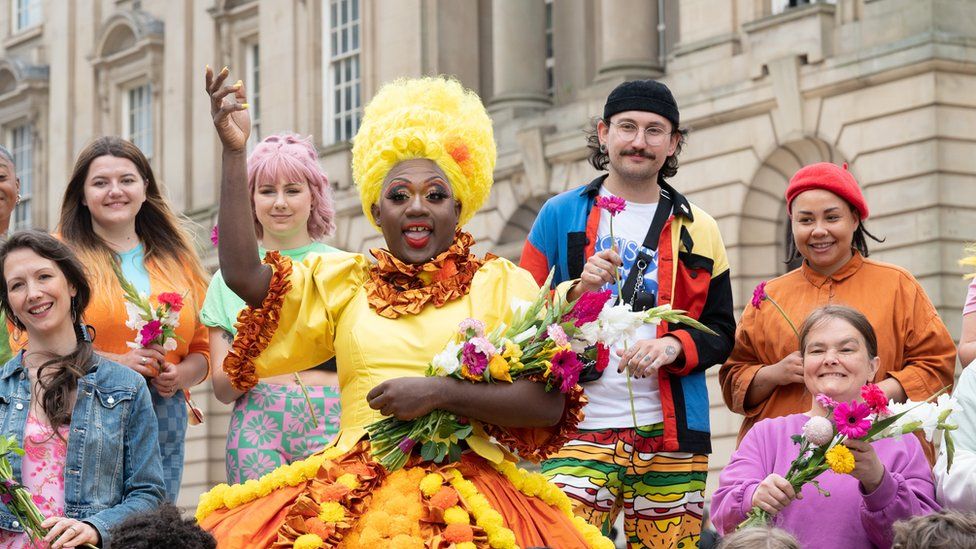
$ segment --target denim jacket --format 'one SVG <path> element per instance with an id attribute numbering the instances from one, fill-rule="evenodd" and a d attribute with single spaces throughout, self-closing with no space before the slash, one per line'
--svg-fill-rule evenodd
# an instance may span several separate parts
<path id="1" fill-rule="evenodd" d="M 152 510 L 163 501 L 164 491 L 161 462 L 157 438 L 157 423 L 146 383 L 140 375 L 130 369 L 94 354 L 92 366 L 88 373 L 79 379 L 76 400 L 71 417 L 64 470 L 65 492 L 65 515 L 91 524 L 99 531 L 102 549 L 111 547 L 110 529 L 134 513 Z M 23 448 L 23 438 L 31 397 L 29 376 L 23 363 L 21 351 L 0 369 L 0 435 L 14 435 Z M 0 528 L 11 531 L 22 531 L 22 527 L 6 507 L 0 504 Z M 22 457 L 12 453 L 8 455 L 15 479 L 21 479 Z"/>

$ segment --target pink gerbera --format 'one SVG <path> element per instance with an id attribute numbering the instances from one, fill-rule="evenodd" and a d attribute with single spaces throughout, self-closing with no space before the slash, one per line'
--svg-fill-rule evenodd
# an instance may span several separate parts
<path id="1" fill-rule="evenodd" d="M 578 381 L 583 365 L 578 359 L 576 353 L 570 350 L 564 350 L 554 354 L 551 361 L 551 371 L 553 378 L 560 381 L 560 391 L 564 393 L 568 393 Z"/>
<path id="2" fill-rule="evenodd" d="M 626 201 L 620 197 L 612 196 L 599 196 L 596 201 L 596 206 L 609 212 L 612 217 L 619 213 L 624 211 L 626 206 Z"/>
<path id="3" fill-rule="evenodd" d="M 834 411 L 834 417 L 837 427 L 837 431 L 841 434 L 853 439 L 858 439 L 866 435 L 871 426 L 871 422 L 867 419 L 871 412 L 871 408 L 866 404 L 855 401 L 847 403 L 839 403 Z"/>
<path id="4" fill-rule="evenodd" d="M 765 287 L 768 281 L 763 281 L 756 286 L 754 290 L 752 299 L 751 300 L 751 304 L 754 308 L 758 309 L 761 307 L 762 301 L 766 299 Z"/>
<path id="5" fill-rule="evenodd" d="M 872 383 L 862 387 L 860 393 L 863 400 L 871 409 L 871 411 L 879 416 L 886 415 L 890 413 L 887 406 L 888 402 L 887 396 L 881 388 Z"/>

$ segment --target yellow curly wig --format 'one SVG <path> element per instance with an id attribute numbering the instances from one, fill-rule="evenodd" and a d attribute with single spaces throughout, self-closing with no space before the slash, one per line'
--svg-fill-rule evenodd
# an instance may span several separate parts
<path id="1" fill-rule="evenodd" d="M 401 161 L 422 158 L 433 160 L 446 175 L 455 196 L 462 206 L 458 225 L 465 225 L 487 200 L 493 180 L 496 152 L 491 121 L 479 97 L 455 80 L 438 77 L 416 79 L 399 79 L 382 87 L 365 108 L 363 119 L 352 148 L 352 164 L 353 178 L 359 190 L 364 214 L 378 228 L 369 208 L 378 201 L 384 179 L 392 168 Z"/>

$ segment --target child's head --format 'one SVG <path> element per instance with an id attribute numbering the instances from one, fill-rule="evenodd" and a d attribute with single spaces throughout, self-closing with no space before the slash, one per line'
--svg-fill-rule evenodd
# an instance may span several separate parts
<path id="1" fill-rule="evenodd" d="M 720 549 L 800 549 L 799 543 L 792 535 L 785 531 L 774 527 L 750 527 L 733 533 L 723 538 L 719 546 Z"/>
<path id="2" fill-rule="evenodd" d="M 956 549 L 970 547 L 976 547 L 976 515 L 963 513 L 955 510 L 948 509 L 929 515 L 914 517 L 894 523 L 894 538 L 893 549 Z"/>
<path id="3" fill-rule="evenodd" d="M 157 509 L 133 515 L 121 523 L 112 528 L 112 546 L 130 549 L 153 549 L 163 547 L 179 547 L 183 549 L 216 549 L 216 541 L 210 534 L 199 527 L 194 519 L 183 519 L 179 509 L 172 504 L 164 503 Z"/>

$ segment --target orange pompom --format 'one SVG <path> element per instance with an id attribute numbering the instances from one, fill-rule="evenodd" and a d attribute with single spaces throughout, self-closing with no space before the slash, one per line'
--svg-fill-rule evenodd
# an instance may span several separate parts
<path id="1" fill-rule="evenodd" d="M 430 498 L 430 504 L 438 509 L 445 510 L 456 505 L 459 500 L 458 495 L 455 489 L 448 486 L 444 486 Z"/>
<path id="2" fill-rule="evenodd" d="M 470 525 L 464 524 L 449 524 L 443 532 L 443 536 L 444 540 L 453 543 L 471 542 L 474 538 L 474 534 Z"/>

